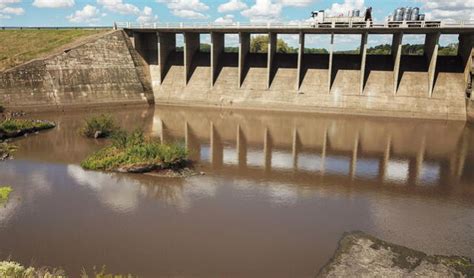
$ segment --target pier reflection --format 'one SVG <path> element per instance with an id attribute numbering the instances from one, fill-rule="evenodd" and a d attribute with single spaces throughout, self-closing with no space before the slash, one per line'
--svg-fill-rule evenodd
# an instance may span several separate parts
<path id="1" fill-rule="evenodd" d="M 466 158 L 471 147 L 469 143 L 471 131 L 464 123 L 393 119 L 353 118 L 289 113 L 280 113 L 202 109 L 180 109 L 161 107 L 155 111 L 153 122 L 152 134 L 165 142 L 182 141 L 190 151 L 192 159 L 208 165 L 215 170 L 241 176 L 256 176 L 279 179 L 286 177 L 292 179 L 336 178 L 352 182 L 422 186 L 439 186 L 463 178 Z"/>

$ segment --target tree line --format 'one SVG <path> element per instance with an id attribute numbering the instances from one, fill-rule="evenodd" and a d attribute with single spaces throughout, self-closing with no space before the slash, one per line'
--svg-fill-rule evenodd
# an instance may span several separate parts
<path id="1" fill-rule="evenodd" d="M 251 38 L 250 47 L 250 52 L 255 53 L 268 53 L 268 36 L 264 35 L 260 35 Z M 406 44 L 402 46 L 402 55 L 422 55 L 424 51 L 424 44 Z M 367 53 L 370 55 L 391 55 L 391 44 L 383 44 L 367 48 Z M 457 55 L 458 47 L 458 43 L 452 43 L 445 46 L 439 46 L 438 54 L 442 56 L 452 56 Z M 277 53 L 298 54 L 298 48 L 289 46 L 283 39 L 277 39 Z M 328 50 L 324 48 L 304 48 L 304 54 L 329 54 Z M 360 47 L 358 47 L 353 50 L 335 51 L 336 54 L 360 54 Z M 200 52 L 210 52 L 211 45 L 206 43 L 201 43 L 200 48 Z M 239 49 L 238 47 L 225 47 L 224 51 L 230 53 L 238 53 Z M 177 47 L 177 51 L 183 51 L 183 46 Z"/>

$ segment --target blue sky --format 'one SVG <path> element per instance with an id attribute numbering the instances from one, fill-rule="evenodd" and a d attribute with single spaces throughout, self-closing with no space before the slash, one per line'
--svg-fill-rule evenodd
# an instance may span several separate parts
<path id="1" fill-rule="evenodd" d="M 363 11 L 366 7 L 372 6 L 375 21 L 383 21 L 396 7 L 405 6 L 417 6 L 421 8 L 421 12 L 426 14 L 428 18 L 448 20 L 474 20 L 474 0 L 339 0 L 196 0 L 53 0 L 0 0 L 0 26 L 87 26 L 92 25 L 99 26 L 112 26 L 113 22 L 129 22 L 140 23 L 163 22 L 222 22 L 226 23 L 245 22 L 263 22 L 272 21 L 276 22 L 303 21 L 308 19 L 311 11 L 323 9 L 332 14 L 344 13 L 352 9 L 359 9 Z M 390 42 L 387 37 L 383 42 Z"/>
<path id="2" fill-rule="evenodd" d="M 291 21 L 307 19 L 311 10 L 325 9 L 333 13 L 339 13 L 355 8 L 363 10 L 365 7 L 372 6 L 374 10 L 374 17 L 378 20 L 383 20 L 398 6 L 419 6 L 429 17 L 443 19 L 474 19 L 474 0 L 383 0 L 341 0 L 337 1 L 321 0 L 150 0 L 146 1 L 142 0 L 0 0 L 0 25 L 5 26 L 67 26 L 90 25 L 111 25 L 114 21 L 149 22 L 159 21 L 164 22 L 208 22 L 221 21 L 232 22 L 267 21 Z"/>

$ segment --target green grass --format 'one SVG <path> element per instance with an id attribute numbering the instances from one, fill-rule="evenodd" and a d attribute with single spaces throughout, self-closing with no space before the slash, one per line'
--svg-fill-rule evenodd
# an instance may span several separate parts
<path id="1" fill-rule="evenodd" d="M 40 130 L 45 129 L 53 128 L 54 124 L 50 123 L 50 122 L 34 120 L 22 119 L 8 119 L 1 122 L 0 123 L 0 132 L 4 132 L 7 133 L 16 131 L 21 130 L 31 129 L 35 128 Z"/>
<path id="2" fill-rule="evenodd" d="M 10 186 L 0 186 L 0 203 L 4 203 L 7 202 L 10 194 L 13 190 Z"/>
<path id="3" fill-rule="evenodd" d="M 114 171 L 123 167 L 129 167 L 142 166 L 146 165 L 161 169 L 171 169 L 180 168 L 186 163 L 188 154 L 185 148 L 178 144 L 162 144 L 155 140 L 145 138 L 141 131 L 136 131 L 130 134 L 122 131 L 114 135 L 112 145 L 106 147 L 86 158 L 81 164 L 84 169 L 95 170 Z"/>
<path id="4" fill-rule="evenodd" d="M 81 38 L 103 32 L 105 30 L 74 30 L 0 30 L 0 71 L 13 67 L 34 59 L 51 54 L 65 45 L 76 41 Z"/>
<path id="5" fill-rule="evenodd" d="M 103 114 L 98 116 L 93 116 L 87 119 L 86 120 L 83 127 L 81 128 L 80 133 L 84 136 L 91 138 L 95 138 L 98 131 L 99 137 L 104 138 L 112 136 L 115 132 L 119 131 L 119 127 L 115 123 L 112 117 L 108 115 Z"/>

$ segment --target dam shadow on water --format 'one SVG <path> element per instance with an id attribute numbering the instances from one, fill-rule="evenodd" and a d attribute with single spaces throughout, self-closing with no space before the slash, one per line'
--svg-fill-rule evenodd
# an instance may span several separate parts
<path id="1" fill-rule="evenodd" d="M 167 276 L 302 277 L 312 276 L 329 260 L 337 246 L 337 242 L 344 232 L 362 230 L 387 240 L 431 253 L 454 254 L 474 257 L 474 203 L 474 164 L 473 128 L 459 122 L 425 121 L 408 119 L 387 119 L 292 113 L 158 106 L 153 109 L 129 108 L 119 110 L 77 112 L 59 115 L 39 114 L 33 117 L 56 120 L 57 129 L 16 141 L 19 148 L 15 160 L 0 163 L 0 184 L 10 184 L 15 190 L 7 207 L 0 209 L 0 256 L 12 258 L 26 264 L 61 266 L 76 276 L 83 267 L 106 265 L 112 272 L 133 273 L 145 277 Z M 173 179 L 84 171 L 78 165 L 81 160 L 108 142 L 81 138 L 77 132 L 86 115 L 110 111 L 125 129 L 142 128 L 147 134 L 165 142 L 179 142 L 187 146 L 198 170 L 207 174 L 184 179 Z"/>

